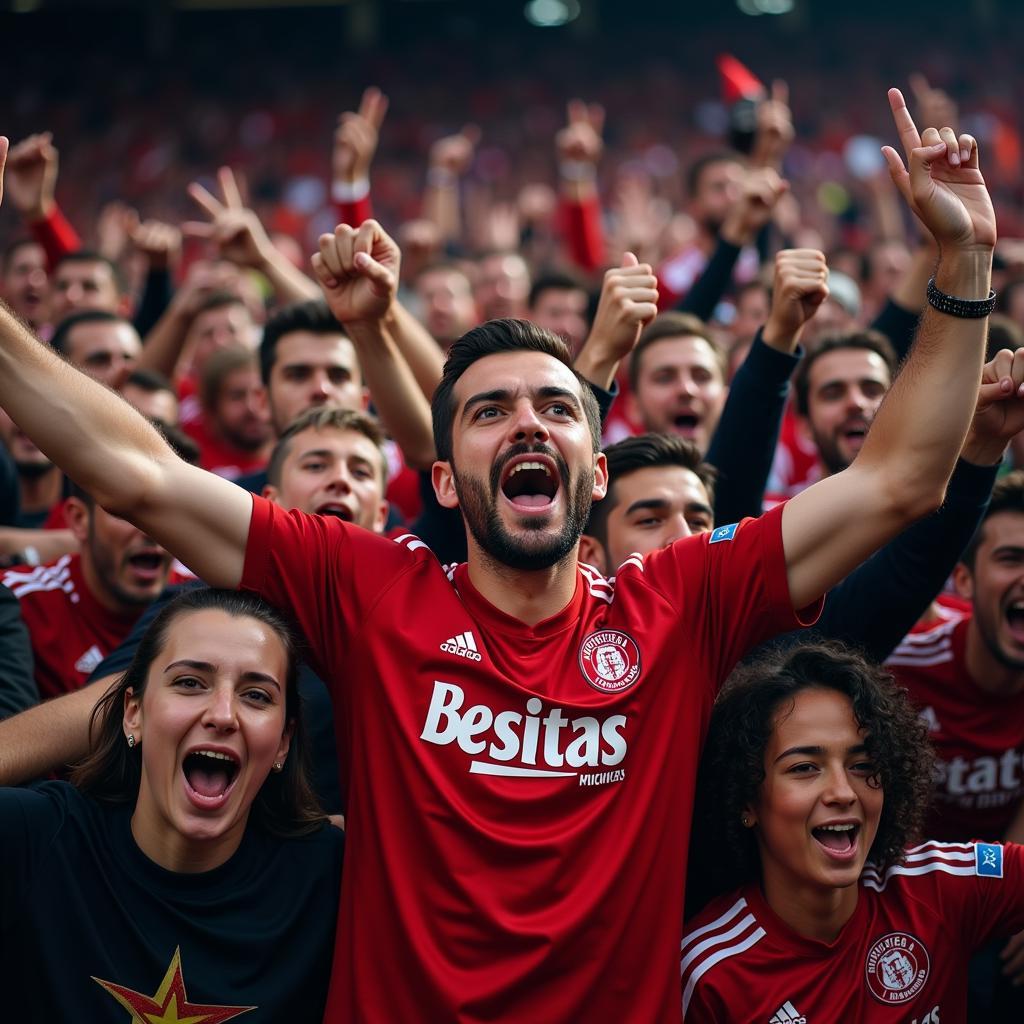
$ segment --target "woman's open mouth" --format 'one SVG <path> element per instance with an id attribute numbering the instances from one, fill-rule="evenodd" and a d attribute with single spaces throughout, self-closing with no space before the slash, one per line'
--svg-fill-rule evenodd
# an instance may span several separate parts
<path id="1" fill-rule="evenodd" d="M 830 858 L 845 862 L 853 860 L 857 854 L 859 846 L 858 842 L 860 826 L 854 823 L 843 823 L 818 826 L 811 829 L 812 835 L 818 844 Z"/>
<path id="2" fill-rule="evenodd" d="M 225 803 L 232 790 L 240 771 L 240 763 L 235 755 L 219 751 L 200 749 L 187 754 L 182 763 L 182 772 L 187 796 L 196 807 L 205 810 L 216 810 Z"/>

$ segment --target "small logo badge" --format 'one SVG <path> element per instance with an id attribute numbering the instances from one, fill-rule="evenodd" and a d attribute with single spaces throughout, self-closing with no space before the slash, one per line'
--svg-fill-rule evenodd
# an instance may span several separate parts
<path id="1" fill-rule="evenodd" d="M 794 1006 L 792 1002 L 787 1000 L 775 1013 L 771 1018 L 769 1024 L 807 1024 L 807 1018 L 798 1011 Z"/>
<path id="2" fill-rule="evenodd" d="M 441 650 L 476 662 L 482 661 L 482 656 L 478 651 L 474 636 L 470 630 L 450 638 L 439 645 Z"/>
<path id="3" fill-rule="evenodd" d="M 732 541 L 740 523 L 734 523 L 726 526 L 719 527 L 712 531 L 709 540 L 709 544 L 714 544 L 725 541 Z"/>
<path id="4" fill-rule="evenodd" d="M 883 936 L 870 947 L 866 960 L 866 980 L 872 995 L 885 1005 L 902 1005 L 914 998 L 926 983 L 930 968 L 930 959 L 927 951 L 918 939 L 906 933 L 894 932 Z"/>
<path id="5" fill-rule="evenodd" d="M 582 674 L 589 684 L 602 692 L 615 693 L 626 689 L 636 681 L 640 672 L 640 656 L 638 647 L 631 637 L 619 630 L 602 630 L 589 634 L 582 642 L 579 653 L 579 663 Z"/>
<path id="6" fill-rule="evenodd" d="M 92 673 L 100 664 L 103 660 L 103 654 L 96 645 L 93 645 L 81 655 L 74 665 L 75 670 L 82 673 Z"/>
<path id="7" fill-rule="evenodd" d="M 1002 845 L 979 843 L 975 844 L 976 874 L 980 876 L 999 878 L 1003 878 L 1003 850 Z"/>

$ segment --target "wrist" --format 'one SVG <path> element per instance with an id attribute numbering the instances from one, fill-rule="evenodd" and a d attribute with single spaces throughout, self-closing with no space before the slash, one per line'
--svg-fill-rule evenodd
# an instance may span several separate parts
<path id="1" fill-rule="evenodd" d="M 446 166 L 435 164 L 428 166 L 427 177 L 427 182 L 431 187 L 440 189 L 455 188 L 458 181 L 458 175 Z"/>
<path id="2" fill-rule="evenodd" d="M 761 337 L 763 342 L 770 347 L 791 352 L 796 348 L 804 325 L 797 327 L 773 321 L 770 316 L 762 328 Z"/>
<path id="3" fill-rule="evenodd" d="M 48 220 L 52 215 L 56 206 L 55 202 L 52 198 L 48 199 L 43 198 L 39 203 L 25 209 L 24 215 L 29 222 L 35 223 Z"/>
<path id="4" fill-rule="evenodd" d="M 334 202 L 339 203 L 349 203 L 356 202 L 364 198 L 369 194 L 370 186 L 368 176 L 353 174 L 347 176 L 343 179 L 335 179 L 332 184 L 331 195 Z"/>
<path id="5" fill-rule="evenodd" d="M 962 460 L 977 466 L 991 466 L 998 465 L 1003 459 L 1008 443 L 1000 439 L 992 439 L 969 432 L 962 449 L 960 456 Z"/>
<path id="6" fill-rule="evenodd" d="M 947 247 L 940 248 L 939 259 L 934 274 L 936 286 L 943 292 L 960 299 L 975 300 L 988 298 L 991 288 L 992 248 L 987 246 L 977 247 Z"/>

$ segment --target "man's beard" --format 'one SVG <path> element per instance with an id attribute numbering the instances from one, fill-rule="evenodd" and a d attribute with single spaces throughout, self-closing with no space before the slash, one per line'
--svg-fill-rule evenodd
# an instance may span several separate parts
<path id="1" fill-rule="evenodd" d="M 516 570 L 533 571 L 546 569 L 560 562 L 575 548 L 586 524 L 592 503 L 593 475 L 583 472 L 572 487 L 567 464 L 551 449 L 542 445 L 534 446 L 518 445 L 508 451 L 492 468 L 487 487 L 479 478 L 459 475 L 452 464 L 454 484 L 463 516 L 475 540 L 482 550 L 497 562 Z M 509 460 L 523 454 L 544 454 L 553 459 L 558 469 L 567 505 L 564 523 L 558 532 L 532 545 L 509 531 L 500 517 L 497 498 L 502 473 Z M 549 523 L 548 517 L 526 517 L 521 520 L 523 528 L 530 533 L 539 534 Z"/>

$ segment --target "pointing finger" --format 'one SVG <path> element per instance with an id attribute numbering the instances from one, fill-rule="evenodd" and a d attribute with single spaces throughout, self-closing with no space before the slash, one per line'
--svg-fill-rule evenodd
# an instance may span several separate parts
<path id="1" fill-rule="evenodd" d="M 244 205 L 241 196 L 234 173 L 230 167 L 225 166 L 220 168 L 217 175 L 226 206 L 231 209 L 242 209 Z"/>
<path id="2" fill-rule="evenodd" d="M 921 138 L 919 133 L 900 90 L 896 88 L 891 88 L 888 93 L 888 97 L 896 128 L 899 135 L 905 154 L 909 157 L 910 151 L 921 146 Z"/>
<path id="3" fill-rule="evenodd" d="M 789 93 L 788 84 L 783 79 L 775 79 L 772 83 L 770 96 L 771 100 L 788 107 Z"/>

